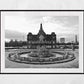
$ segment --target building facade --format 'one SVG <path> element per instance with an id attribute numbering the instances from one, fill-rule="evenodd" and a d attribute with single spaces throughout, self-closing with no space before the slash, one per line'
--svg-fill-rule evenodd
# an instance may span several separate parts
<path id="1" fill-rule="evenodd" d="M 75 43 L 77 44 L 78 43 L 77 39 L 77 35 L 75 35 Z"/>
<path id="2" fill-rule="evenodd" d="M 60 43 L 65 43 L 65 38 L 60 38 Z"/>
<path id="3" fill-rule="evenodd" d="M 35 35 L 30 32 L 29 34 L 28 32 L 27 39 L 27 48 L 32 49 L 33 48 L 37 48 L 43 46 L 45 46 L 47 48 L 56 48 L 56 35 L 53 31 L 51 34 L 46 34 L 43 29 L 42 24 L 40 24 L 40 28 L 39 32 Z"/>

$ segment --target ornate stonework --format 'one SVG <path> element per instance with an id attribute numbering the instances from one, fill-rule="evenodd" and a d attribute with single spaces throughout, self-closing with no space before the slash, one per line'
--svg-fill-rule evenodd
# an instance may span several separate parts
<path id="1" fill-rule="evenodd" d="M 48 48 L 56 48 L 56 35 L 53 31 L 51 34 L 46 34 L 43 29 L 42 24 L 40 24 L 40 28 L 39 32 L 35 35 L 30 32 L 29 34 L 28 32 L 27 39 L 27 48 L 37 48 L 39 45 L 40 47 L 45 45 L 47 49 Z"/>

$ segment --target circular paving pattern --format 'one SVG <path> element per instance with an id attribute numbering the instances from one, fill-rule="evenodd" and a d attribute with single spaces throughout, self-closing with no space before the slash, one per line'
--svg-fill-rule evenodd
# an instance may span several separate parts
<path id="1" fill-rule="evenodd" d="M 62 51 L 58 52 L 50 52 L 46 50 L 40 52 L 36 51 L 30 52 L 32 51 L 28 52 L 24 52 L 12 53 L 9 54 L 8 59 L 11 61 L 20 63 L 33 64 L 49 64 L 62 63 L 71 61 L 75 59 L 75 57 L 73 53 L 67 52 L 60 52 Z"/>

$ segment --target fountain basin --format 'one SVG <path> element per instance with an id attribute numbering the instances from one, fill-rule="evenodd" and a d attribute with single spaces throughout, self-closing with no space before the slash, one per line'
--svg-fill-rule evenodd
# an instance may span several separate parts
<path id="1" fill-rule="evenodd" d="M 20 63 L 33 64 L 51 64 L 60 63 L 67 62 L 71 61 L 75 59 L 75 57 L 73 53 L 66 54 L 62 52 L 54 52 L 46 54 L 41 53 L 39 54 L 38 55 L 38 51 L 33 51 L 35 52 L 30 52 L 26 53 L 28 52 L 13 53 L 9 54 L 8 59 L 11 61 Z"/>

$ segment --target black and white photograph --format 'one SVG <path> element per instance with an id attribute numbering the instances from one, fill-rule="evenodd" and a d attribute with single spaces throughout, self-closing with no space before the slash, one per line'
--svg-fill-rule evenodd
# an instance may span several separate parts
<path id="1" fill-rule="evenodd" d="M 77 11 L 35 11 L 2 11 L 1 14 L 1 33 L 2 31 L 1 38 L 1 49 L 1 72 L 5 73 L 9 72 L 7 73 L 82 73 L 83 71 L 83 12 Z"/>

